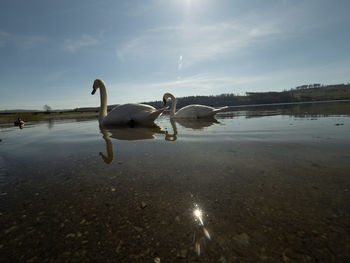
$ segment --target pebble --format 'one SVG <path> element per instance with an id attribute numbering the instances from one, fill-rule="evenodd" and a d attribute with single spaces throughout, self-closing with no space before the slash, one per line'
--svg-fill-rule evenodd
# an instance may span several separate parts
<path id="1" fill-rule="evenodd" d="M 28 263 L 35 262 L 38 258 L 39 257 L 35 256 L 33 257 L 27 261 Z"/>
<path id="2" fill-rule="evenodd" d="M 11 232 L 16 230 L 17 228 L 18 230 L 18 226 L 16 225 L 13 226 L 5 230 L 5 234 L 7 234 Z"/>
<path id="3" fill-rule="evenodd" d="M 186 258 L 188 251 L 187 253 L 187 249 L 182 249 L 179 254 L 180 257 L 185 258 Z"/>
<path id="4" fill-rule="evenodd" d="M 71 256 L 71 252 L 69 251 L 65 251 L 65 253 L 64 251 L 62 255 L 65 257 L 67 257 Z"/>
<path id="5" fill-rule="evenodd" d="M 154 258 L 154 263 L 160 263 L 160 259 L 161 258 L 158 257 Z"/>
<path id="6" fill-rule="evenodd" d="M 74 233 L 70 233 L 66 235 L 66 238 L 75 238 L 75 234 Z"/>
<path id="7" fill-rule="evenodd" d="M 248 234 L 244 233 L 241 233 L 241 234 L 234 237 L 235 240 L 240 244 L 245 246 L 249 245 L 250 241 L 249 243 L 250 238 L 249 238 Z"/>
<path id="8" fill-rule="evenodd" d="M 140 205 L 141 208 L 143 209 L 147 207 L 147 205 L 143 200 Z"/>
<path id="9" fill-rule="evenodd" d="M 142 229 L 144 228 L 135 226 L 134 228 L 137 232 L 141 232 L 144 230 Z"/>
<path id="10" fill-rule="evenodd" d="M 284 250 L 282 254 L 282 258 L 284 262 L 289 262 L 290 260 L 288 256 L 287 257 L 287 253 L 291 253 L 291 249 L 289 248 L 288 248 Z"/>

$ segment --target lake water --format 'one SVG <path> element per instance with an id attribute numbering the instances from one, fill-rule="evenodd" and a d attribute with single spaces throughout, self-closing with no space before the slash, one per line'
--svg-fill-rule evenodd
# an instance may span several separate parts
<path id="1" fill-rule="evenodd" d="M 183 121 L 171 123 L 168 116 L 164 115 L 156 121 L 157 126 L 100 130 L 96 119 L 66 120 L 28 123 L 21 129 L 7 125 L 0 125 L 0 262 L 273 262 L 350 262 L 350 102 L 235 108 L 217 115 L 217 121 Z"/>

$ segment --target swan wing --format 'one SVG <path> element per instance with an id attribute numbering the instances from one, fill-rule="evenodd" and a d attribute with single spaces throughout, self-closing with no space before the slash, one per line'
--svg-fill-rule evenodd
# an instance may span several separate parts
<path id="1" fill-rule="evenodd" d="M 176 118 L 210 118 L 212 117 L 218 112 L 225 110 L 227 107 L 223 107 L 218 109 L 216 109 L 212 107 L 204 105 L 189 105 L 180 109 L 175 115 Z"/>
<path id="2" fill-rule="evenodd" d="M 177 112 L 175 115 L 176 118 L 201 118 L 214 115 L 212 113 L 215 109 L 211 107 L 203 105 L 190 105 L 186 106 L 177 111 Z"/>
<path id="3" fill-rule="evenodd" d="M 216 109 L 211 107 L 206 106 L 204 106 L 208 108 L 206 109 L 202 108 L 198 110 L 198 118 L 213 118 L 216 113 L 226 110 L 228 108 L 227 106 L 220 108 Z"/>
<path id="4" fill-rule="evenodd" d="M 103 125 L 124 124 L 131 122 L 129 121 L 142 122 L 140 123 L 154 121 L 165 109 L 165 108 L 157 110 L 153 107 L 149 105 L 143 104 L 129 103 L 127 104 L 119 105 L 112 109 L 103 120 Z"/>
<path id="5" fill-rule="evenodd" d="M 225 106 L 214 110 L 215 113 L 217 113 L 225 110 L 228 109 L 228 106 Z"/>
<path id="6" fill-rule="evenodd" d="M 137 122 L 146 122 L 144 123 L 150 122 L 154 122 L 156 118 L 157 118 L 168 108 L 166 107 L 156 110 L 148 111 L 150 110 L 144 110 L 137 113 L 133 116 L 133 120 Z"/>

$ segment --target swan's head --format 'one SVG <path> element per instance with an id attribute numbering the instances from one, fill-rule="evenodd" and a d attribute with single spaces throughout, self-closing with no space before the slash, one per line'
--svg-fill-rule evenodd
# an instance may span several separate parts
<path id="1" fill-rule="evenodd" d="M 96 79 L 93 84 L 93 89 L 91 93 L 93 95 L 94 95 L 96 91 L 101 85 L 105 86 L 104 81 L 100 79 Z"/>
<path id="2" fill-rule="evenodd" d="M 163 101 L 165 107 L 168 98 L 174 98 L 174 96 L 170 93 L 165 93 L 163 96 Z"/>

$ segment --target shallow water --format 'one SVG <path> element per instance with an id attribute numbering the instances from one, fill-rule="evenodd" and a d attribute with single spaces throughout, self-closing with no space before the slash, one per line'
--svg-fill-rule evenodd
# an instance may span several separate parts
<path id="1" fill-rule="evenodd" d="M 171 123 L 168 116 L 161 116 L 154 127 L 115 128 L 100 131 L 97 120 L 73 120 L 27 123 L 23 129 L 4 125 L 0 129 L 0 262 L 158 262 L 219 262 L 348 262 L 350 258 L 350 172 L 350 102 L 300 105 L 285 105 L 236 109 L 217 115 L 217 121 L 182 121 Z"/>

